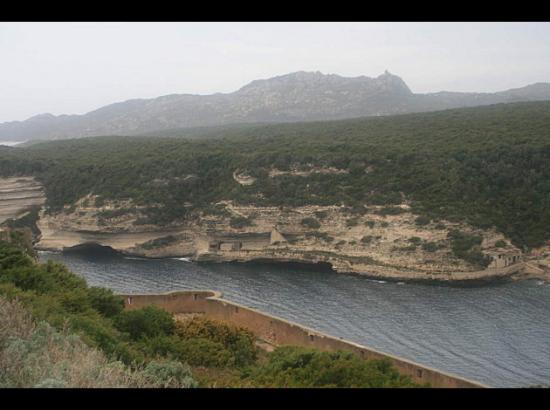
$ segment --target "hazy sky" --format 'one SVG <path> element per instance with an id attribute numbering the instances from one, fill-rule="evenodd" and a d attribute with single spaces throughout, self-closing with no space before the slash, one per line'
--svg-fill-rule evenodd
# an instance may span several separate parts
<path id="1" fill-rule="evenodd" d="M 81 114 L 107 104 L 134 98 L 146 98 L 175 93 L 208 94 L 218 92 L 232 92 L 254 79 L 265 78 L 300 70 L 318 71 L 346 76 L 378 76 L 386 69 L 402 78 L 414 92 L 459 91 L 497 91 L 538 82 L 550 82 L 550 23 L 0 23 L 0 121 L 21 120 L 40 113 L 67 114 Z"/>

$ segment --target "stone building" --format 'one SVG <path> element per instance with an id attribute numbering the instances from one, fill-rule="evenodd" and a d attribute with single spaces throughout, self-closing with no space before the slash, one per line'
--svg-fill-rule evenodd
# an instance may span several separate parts
<path id="1" fill-rule="evenodd" d="M 517 250 L 509 250 L 504 249 L 500 250 L 496 250 L 487 252 L 487 253 L 491 258 L 491 262 L 488 267 L 491 268 L 501 268 L 509 266 L 513 264 L 521 261 L 521 252 Z"/>
<path id="2" fill-rule="evenodd" d="M 209 240 L 208 245 L 208 252 L 234 252 L 250 250 L 261 250 L 273 244 L 285 243 L 287 242 L 285 238 L 280 232 L 274 229 L 270 232 L 258 233 L 242 233 L 238 234 L 221 236 Z"/>

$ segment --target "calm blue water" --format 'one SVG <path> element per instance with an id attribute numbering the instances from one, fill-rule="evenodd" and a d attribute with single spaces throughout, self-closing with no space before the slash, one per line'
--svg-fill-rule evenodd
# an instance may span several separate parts
<path id="1" fill-rule="evenodd" d="M 170 259 L 153 260 L 133 259 L 116 254 L 85 251 L 71 254 L 40 253 L 42 260 L 51 259 L 62 261 L 76 273 L 85 277 L 90 285 L 108 287 L 118 292 L 150 293 L 190 289 L 210 289 L 222 291 L 225 298 L 331 334 L 495 387 L 515 387 L 550 383 L 550 285 L 537 281 L 529 281 L 465 287 L 438 285 L 384 283 L 363 277 L 293 268 L 281 265 L 208 264 L 202 265 Z"/>

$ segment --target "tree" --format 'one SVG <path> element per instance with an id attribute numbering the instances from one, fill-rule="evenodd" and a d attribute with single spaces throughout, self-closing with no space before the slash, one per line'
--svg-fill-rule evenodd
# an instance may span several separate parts
<path id="1" fill-rule="evenodd" d="M 150 305 L 136 310 L 124 311 L 114 318 L 114 323 L 117 329 L 130 335 L 131 339 L 136 340 L 146 337 L 152 337 L 173 334 L 175 327 L 175 322 L 171 314 L 165 310 L 153 305 Z"/>

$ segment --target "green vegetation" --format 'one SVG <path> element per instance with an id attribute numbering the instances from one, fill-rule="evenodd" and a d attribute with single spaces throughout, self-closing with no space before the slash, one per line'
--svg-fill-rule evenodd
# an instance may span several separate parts
<path id="1" fill-rule="evenodd" d="M 328 215 L 329 214 L 325 211 L 315 211 L 314 213 L 317 218 L 320 219 L 325 219 Z"/>
<path id="2" fill-rule="evenodd" d="M 312 231 L 310 232 L 306 232 L 305 235 L 306 238 L 315 238 L 320 239 L 327 242 L 331 242 L 335 239 L 328 234 L 329 233 L 316 231 Z"/>
<path id="3" fill-rule="evenodd" d="M 38 264 L 19 243 L 0 241 L 0 370 L 0 387 L 256 387 L 414 387 L 410 378 L 399 375 L 387 362 L 363 360 L 347 352 L 325 353 L 294 347 L 277 348 L 272 354 L 258 350 L 254 336 L 247 330 L 230 324 L 201 317 L 194 317 L 178 322 L 165 310 L 152 306 L 123 311 L 123 300 L 107 289 L 91 287 L 61 264 L 52 262 Z"/>
<path id="4" fill-rule="evenodd" d="M 434 252 L 438 250 L 439 248 L 438 244 L 434 242 L 424 242 L 421 247 L 422 247 L 423 250 L 427 252 Z"/>
<path id="5" fill-rule="evenodd" d="M 34 175 L 45 185 L 49 211 L 57 211 L 90 193 L 101 196 L 95 201 L 98 206 L 105 199 L 132 199 L 136 205 L 142 206 L 151 223 L 164 224 L 194 216 L 193 212 L 204 209 L 220 200 L 231 200 L 244 204 L 279 206 L 324 205 L 344 205 L 357 210 L 364 210 L 364 205 L 382 205 L 381 215 L 393 215 L 402 211 L 397 206 L 405 198 L 410 202 L 415 213 L 426 218 L 466 222 L 482 228 L 494 226 L 520 247 L 536 247 L 550 238 L 550 166 L 550 102 L 530 102 L 448 110 L 437 112 L 364 119 L 229 128 L 215 137 L 200 139 L 137 137 L 102 137 L 41 143 L 0 152 L 0 175 Z M 332 166 L 349 172 L 338 174 L 313 173 L 306 177 L 286 174 L 270 178 L 267 172 L 273 167 L 284 170 L 305 164 L 323 167 Z M 251 186 L 242 186 L 233 180 L 232 173 L 237 169 L 245 169 L 259 179 Z"/>
<path id="6" fill-rule="evenodd" d="M 243 376 L 251 381 L 252 385 L 264 387 L 364 387 L 415 387 L 409 378 L 401 375 L 394 370 L 388 361 L 370 360 L 372 361 L 358 360 L 356 356 L 348 352 L 338 352 L 332 353 L 316 351 L 312 349 L 293 347 L 280 347 L 270 355 L 268 363 L 260 367 L 248 369 Z"/>
<path id="7" fill-rule="evenodd" d="M 202 210 L 204 215 L 206 216 L 210 215 L 222 217 L 230 217 L 231 213 L 227 210 L 224 204 L 218 204 L 214 205 L 211 205 L 207 206 Z"/>
<path id="8" fill-rule="evenodd" d="M 411 237 L 407 240 L 412 244 L 417 245 L 420 245 L 422 243 L 422 239 L 419 237 L 413 236 L 415 237 Z"/>
<path id="9" fill-rule="evenodd" d="M 5 221 L 2 225 L 15 231 L 26 228 L 30 229 L 33 235 L 38 235 L 40 232 L 36 225 L 40 208 L 39 206 L 31 206 L 26 213 L 22 216 L 17 217 L 17 219 L 9 219 Z"/>
<path id="10" fill-rule="evenodd" d="M 491 259 L 480 251 L 479 247 L 482 241 L 482 236 L 472 235 L 456 230 L 451 230 L 448 235 L 451 242 L 451 247 L 454 254 L 456 256 L 463 259 L 472 264 L 481 267 L 487 267 L 490 263 Z"/>
<path id="11" fill-rule="evenodd" d="M 145 338 L 172 335 L 175 329 L 175 324 L 172 316 L 166 311 L 155 306 L 147 306 L 141 309 L 121 312 L 115 319 L 114 324 L 117 329 L 128 334 L 132 340 L 139 340 Z"/>
<path id="12" fill-rule="evenodd" d="M 306 227 L 312 229 L 317 229 L 321 226 L 318 220 L 314 219 L 316 218 L 306 217 L 308 218 L 304 218 L 301 220 L 301 224 Z"/>
<path id="13" fill-rule="evenodd" d="M 90 347 L 77 335 L 69 333 L 67 329 L 57 330 L 44 321 L 36 323 L 22 304 L 16 300 L 8 300 L 0 295 L 0 380 L 0 388 L 9 387 L 76 387 L 84 388 L 95 387 L 171 387 L 180 388 L 197 386 L 197 382 L 193 379 L 189 366 L 173 361 L 151 361 L 146 365 L 131 367 L 126 366 L 120 361 L 110 360 L 100 351 Z"/>
<path id="14" fill-rule="evenodd" d="M 94 202 L 94 206 L 97 207 L 102 207 L 105 203 L 105 199 L 101 196 L 97 196 Z"/>
<path id="15" fill-rule="evenodd" d="M 499 240 L 495 242 L 495 247 L 499 248 L 503 248 L 506 247 L 506 242 L 502 240 Z"/>
<path id="16" fill-rule="evenodd" d="M 362 236 L 361 242 L 364 244 L 368 244 L 371 243 L 374 238 L 372 235 Z"/>
<path id="17" fill-rule="evenodd" d="M 397 215 L 406 212 L 406 210 L 400 207 L 394 206 L 386 206 L 375 212 L 379 214 L 383 216 L 392 215 Z"/>
<path id="18" fill-rule="evenodd" d="M 233 228 L 240 229 L 249 226 L 253 225 L 253 220 L 252 218 L 242 217 L 238 216 L 240 217 L 232 217 L 230 220 L 230 226 Z"/>
<path id="19" fill-rule="evenodd" d="M 124 306 L 123 300 L 120 298 L 113 297 L 112 291 L 105 288 L 95 287 L 91 287 L 87 289 L 91 307 L 96 310 L 101 314 L 106 317 L 114 317 L 122 313 Z"/>
<path id="20" fill-rule="evenodd" d="M 253 334 L 244 328 L 235 327 L 219 321 L 202 318 L 194 318 L 177 324 L 176 334 L 186 341 L 195 338 L 200 338 L 209 340 L 219 344 L 230 353 L 236 366 L 243 366 L 251 364 L 256 361 L 258 354 Z"/>
<path id="21" fill-rule="evenodd" d="M 415 224 L 419 226 L 423 226 L 428 225 L 431 221 L 431 219 L 425 216 L 420 216 L 415 219 Z"/>

